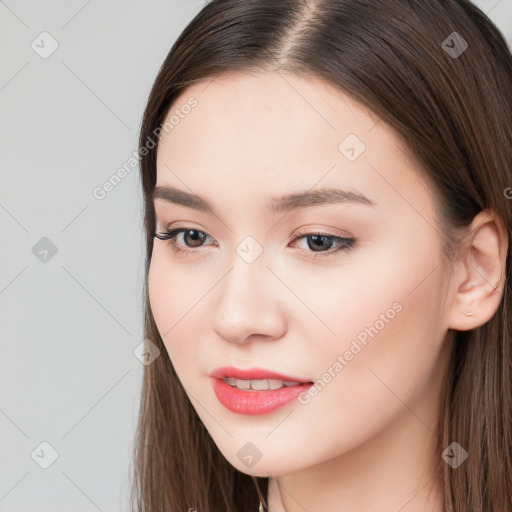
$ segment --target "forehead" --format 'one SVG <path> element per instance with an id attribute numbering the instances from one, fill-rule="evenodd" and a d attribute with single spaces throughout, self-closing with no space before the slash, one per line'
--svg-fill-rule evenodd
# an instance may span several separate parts
<path id="1" fill-rule="evenodd" d="M 162 134 L 157 153 L 157 184 L 183 185 L 203 195 L 222 198 L 224 189 L 228 187 L 242 199 L 246 194 L 264 197 L 319 186 L 339 186 L 369 190 L 377 188 L 391 200 L 398 193 L 388 185 L 386 190 L 382 190 L 383 175 L 390 183 L 399 181 L 402 187 L 417 181 L 411 170 L 412 166 L 394 132 L 365 107 L 331 84 L 319 78 L 303 78 L 279 72 L 251 73 L 229 72 L 210 80 L 193 84 L 184 89 L 168 111 L 165 121 L 173 120 L 171 130 Z M 355 147 L 356 158 L 348 158 L 346 150 Z"/>
<path id="2" fill-rule="evenodd" d="M 229 142 L 242 144 L 247 154 L 256 146 L 260 147 L 262 152 L 272 149 L 275 156 L 298 152 L 301 147 L 310 148 L 319 145 L 319 149 L 337 152 L 339 141 L 351 131 L 362 138 L 376 125 L 378 119 L 346 94 L 320 78 L 303 78 L 279 72 L 253 73 L 230 72 L 222 74 L 215 79 L 190 85 L 177 98 L 167 114 L 167 120 L 181 113 L 179 109 L 188 110 L 186 103 L 193 97 L 197 104 L 189 113 L 181 116 L 169 135 L 169 142 L 178 145 L 193 132 L 197 142 L 208 148 L 210 140 L 218 144 L 221 138 Z"/>

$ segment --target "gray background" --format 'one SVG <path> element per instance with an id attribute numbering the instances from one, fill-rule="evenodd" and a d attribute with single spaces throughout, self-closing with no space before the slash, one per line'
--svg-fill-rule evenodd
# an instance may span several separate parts
<path id="1" fill-rule="evenodd" d="M 143 273 L 142 207 L 137 167 L 126 167 L 132 171 L 101 200 L 92 195 L 136 152 L 138 131 L 145 102 L 156 73 L 176 37 L 204 4 L 204 0 L 131 1 L 98 0 L 48 1 L 0 0 L 0 225 L 2 245 L 0 252 L 0 512 L 54 511 L 128 511 L 128 468 L 138 406 L 143 365 L 133 352 L 143 342 L 141 301 Z M 512 0 L 482 0 L 474 2 L 494 20 L 512 46 Z M 50 56 L 52 45 L 59 45 Z"/>

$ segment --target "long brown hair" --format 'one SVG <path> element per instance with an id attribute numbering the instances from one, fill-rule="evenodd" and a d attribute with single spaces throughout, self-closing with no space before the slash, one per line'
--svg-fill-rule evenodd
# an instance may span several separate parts
<path id="1" fill-rule="evenodd" d="M 452 256 L 460 241 L 457 236 L 483 209 L 492 209 L 503 221 L 509 235 L 512 225 L 511 202 L 506 193 L 512 185 L 512 56 L 501 33 L 485 14 L 467 0 L 215 0 L 205 5 L 179 36 L 162 64 L 149 96 L 140 131 L 140 147 L 152 148 L 140 159 L 147 247 L 144 298 L 144 336 L 160 349 L 161 355 L 144 369 L 140 409 L 133 454 L 132 502 L 138 511 L 151 512 L 186 511 L 217 512 L 257 511 L 260 497 L 265 499 L 269 479 L 240 473 L 223 457 L 197 415 L 174 370 L 152 316 L 147 293 L 147 279 L 156 220 L 151 194 L 156 182 L 156 150 L 161 127 L 175 99 L 191 83 L 210 80 L 224 71 L 288 71 L 300 77 L 323 77 L 379 116 L 400 137 L 431 186 L 436 197 L 438 221 L 449 252 Z M 457 470 L 440 463 L 445 512 L 495 512 L 512 510 L 512 387 L 510 249 L 507 254 L 504 292 L 495 315 L 483 325 L 469 331 L 457 331 L 438 421 L 438 455 L 455 440 L 469 453 L 469 457 Z"/>

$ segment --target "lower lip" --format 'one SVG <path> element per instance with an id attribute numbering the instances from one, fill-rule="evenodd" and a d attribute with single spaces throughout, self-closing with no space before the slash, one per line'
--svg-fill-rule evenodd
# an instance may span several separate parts
<path id="1" fill-rule="evenodd" d="M 248 391 L 240 390 L 230 385 L 221 379 L 212 377 L 212 384 L 216 395 L 220 402 L 228 409 L 234 412 L 242 414 L 253 415 L 268 413 L 297 399 L 300 395 L 308 390 L 314 383 L 306 383 L 295 386 L 285 387 L 276 390 Z"/>

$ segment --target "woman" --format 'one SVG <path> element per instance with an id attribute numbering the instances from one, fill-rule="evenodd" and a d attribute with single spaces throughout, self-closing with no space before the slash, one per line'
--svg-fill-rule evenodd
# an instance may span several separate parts
<path id="1" fill-rule="evenodd" d="M 315 511 L 489 512 L 512 510 L 512 419 L 510 239 L 512 224 L 512 58 L 500 31 L 469 1 L 281 0 L 215 0 L 206 5 L 181 34 L 162 65 L 149 96 L 140 132 L 141 169 L 147 245 L 145 293 L 145 335 L 149 346 L 161 352 L 145 369 L 134 466 L 136 508 L 145 511 Z"/>

